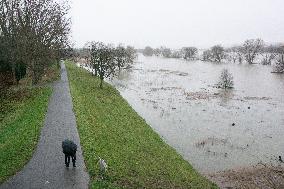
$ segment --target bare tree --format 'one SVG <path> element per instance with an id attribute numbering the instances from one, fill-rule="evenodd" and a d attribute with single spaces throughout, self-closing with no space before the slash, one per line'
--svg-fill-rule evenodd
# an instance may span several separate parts
<path id="1" fill-rule="evenodd" d="M 44 71 L 45 67 L 59 60 L 62 50 L 68 46 L 68 35 L 70 31 L 70 21 L 67 15 L 69 7 L 54 0 L 0 0 L 0 34 L 3 38 L 5 42 L 5 46 L 7 50 L 7 60 L 11 66 L 13 74 L 15 74 L 16 63 L 22 63 L 26 65 L 28 75 L 32 78 L 33 84 L 37 83 Z"/>
<path id="2" fill-rule="evenodd" d="M 15 84 L 17 83 L 16 74 L 16 65 L 18 64 L 19 60 L 19 49 L 17 44 L 19 37 L 20 28 L 19 27 L 19 22 L 16 16 L 19 1 L 15 0 L 7 1 L 9 0 L 1 0 L 0 3 L 0 29 L 1 43 L 2 49 L 5 49 L 5 52 L 2 53 L 2 59 L 3 63 L 6 63 L 11 69 L 13 77 L 13 83 Z"/>
<path id="3" fill-rule="evenodd" d="M 249 64 L 253 64 L 256 57 L 261 51 L 264 45 L 264 41 L 261 39 L 248 39 L 250 40 L 246 40 L 243 45 L 241 50 L 245 59 Z"/>

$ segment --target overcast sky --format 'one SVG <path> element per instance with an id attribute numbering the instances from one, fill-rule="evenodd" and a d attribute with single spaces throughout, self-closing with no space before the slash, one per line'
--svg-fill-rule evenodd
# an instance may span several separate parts
<path id="1" fill-rule="evenodd" d="M 142 48 L 147 45 L 154 47 L 165 46 L 172 48 L 179 48 L 185 46 L 195 46 L 201 48 L 205 48 L 217 44 L 221 44 L 225 46 L 242 43 L 245 39 L 256 38 L 261 38 L 266 42 L 284 42 L 284 0 L 71 0 L 72 32 L 72 38 L 77 47 L 81 47 L 88 41 L 101 41 L 114 44 L 121 43 L 128 45 L 132 45 L 138 48 Z"/>

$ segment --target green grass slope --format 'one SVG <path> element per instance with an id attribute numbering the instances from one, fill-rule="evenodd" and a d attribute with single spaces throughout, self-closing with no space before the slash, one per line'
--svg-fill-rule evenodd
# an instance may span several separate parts
<path id="1" fill-rule="evenodd" d="M 86 71 L 69 62 L 70 63 L 66 63 L 74 108 L 84 156 L 87 168 L 91 177 L 91 188 L 198 188 L 202 189 L 211 188 L 217 188 L 217 186 L 209 181 L 194 170 L 190 164 L 186 161 L 171 147 L 164 142 L 151 128 L 130 106 L 120 95 L 118 91 L 108 84 L 104 82 L 104 89 L 99 88 L 99 80 Z M 99 156 L 107 161 L 108 169 L 105 178 L 101 179 L 99 175 L 98 158 Z"/>
<path id="2" fill-rule="evenodd" d="M 48 86 L 44 88 L 22 89 L 18 91 L 7 94 L 5 97 L 1 96 L 0 105 L 0 175 L 0 183 L 4 182 L 8 177 L 14 174 L 22 168 L 27 162 L 31 158 L 39 138 L 41 128 L 42 128 L 48 104 L 49 97 L 52 91 Z"/>

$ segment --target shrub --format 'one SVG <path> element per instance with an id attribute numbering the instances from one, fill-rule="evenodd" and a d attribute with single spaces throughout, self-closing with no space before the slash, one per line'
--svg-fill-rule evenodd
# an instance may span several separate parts
<path id="1" fill-rule="evenodd" d="M 223 69 L 221 73 L 220 80 L 218 84 L 217 83 L 218 87 L 218 88 L 227 89 L 233 88 L 234 83 L 233 81 L 233 77 L 231 73 L 228 73 L 230 72 L 226 69 Z"/>

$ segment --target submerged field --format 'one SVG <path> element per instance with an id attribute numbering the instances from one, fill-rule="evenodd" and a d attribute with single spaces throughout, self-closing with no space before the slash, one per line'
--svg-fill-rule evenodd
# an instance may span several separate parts
<path id="1" fill-rule="evenodd" d="M 284 124 L 284 74 L 271 74 L 272 66 L 223 63 L 218 64 L 209 62 L 195 61 L 188 61 L 155 57 L 145 57 L 140 55 L 137 61 L 132 68 L 121 72 L 118 78 L 108 81 L 118 89 L 120 93 L 128 102 L 167 143 L 172 146 L 201 173 L 212 179 L 222 187 L 251 188 L 258 186 L 270 188 L 283 186 L 284 170 L 284 164 L 278 161 L 278 156 L 284 156 L 283 146 Z M 227 68 L 234 78 L 234 89 L 226 91 L 215 87 L 219 80 L 222 68 Z M 247 178 L 243 175 L 252 175 Z"/>
<path id="2" fill-rule="evenodd" d="M 260 162 L 265 163 L 278 163 L 278 156 L 284 156 L 283 146 L 284 124 L 284 74 L 272 74 L 271 66 L 224 63 L 219 64 L 199 61 L 186 61 L 178 59 L 170 59 L 155 57 L 145 57 L 140 55 L 138 61 L 133 65 L 132 69 L 122 72 L 118 78 L 110 81 L 120 92 L 129 103 L 151 126 L 155 130 L 188 161 L 192 163 L 193 167 L 205 174 L 213 173 L 220 171 L 255 165 Z M 227 68 L 234 78 L 234 89 L 225 91 L 215 87 L 218 81 L 223 68 Z"/>
<path id="3" fill-rule="evenodd" d="M 217 188 L 217 187 L 195 171 L 190 164 L 186 161 L 172 148 L 166 144 L 152 129 L 129 105 L 120 95 L 118 91 L 105 82 L 103 90 L 99 88 L 99 80 L 86 71 L 71 63 L 67 63 L 68 74 L 73 101 L 77 124 L 86 165 L 91 177 L 91 187 L 94 188 Z M 99 175 L 98 157 L 105 159 L 109 167 L 106 175 L 103 180 Z"/>

